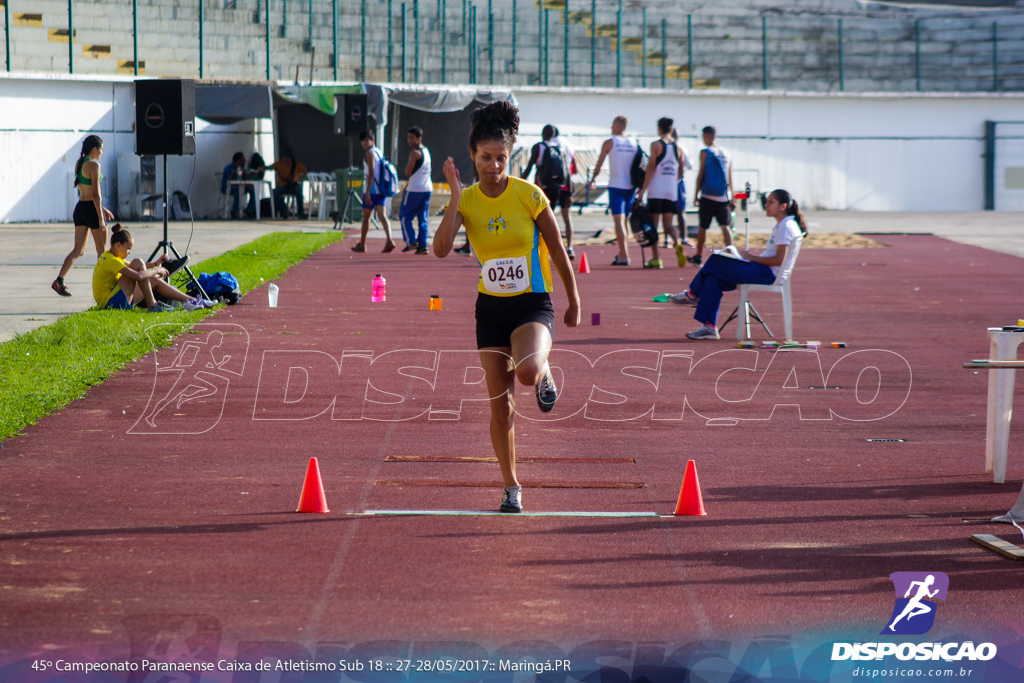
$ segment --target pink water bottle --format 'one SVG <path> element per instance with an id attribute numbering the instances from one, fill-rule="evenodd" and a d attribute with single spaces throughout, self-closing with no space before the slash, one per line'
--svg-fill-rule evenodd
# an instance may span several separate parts
<path id="1" fill-rule="evenodd" d="M 372 280 L 371 301 L 374 302 L 384 302 L 386 299 L 386 280 L 381 274 L 377 274 Z"/>

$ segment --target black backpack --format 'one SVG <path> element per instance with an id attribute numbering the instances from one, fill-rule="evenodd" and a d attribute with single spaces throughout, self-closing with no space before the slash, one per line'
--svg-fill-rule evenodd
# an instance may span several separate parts
<path id="1" fill-rule="evenodd" d="M 543 188 L 562 188 L 568 184 L 570 172 L 569 162 L 566 155 L 560 146 L 544 142 L 545 149 L 538 163 L 537 170 L 537 184 Z"/>
<path id="2" fill-rule="evenodd" d="M 630 228 L 633 233 L 634 238 L 641 247 L 649 247 L 658 243 L 658 233 L 645 204 L 637 203 L 633 207 L 629 217 Z"/>
<path id="3" fill-rule="evenodd" d="M 631 165 L 630 170 L 630 181 L 634 188 L 641 188 L 644 182 L 648 163 L 648 156 L 638 144 L 638 148 Z"/>

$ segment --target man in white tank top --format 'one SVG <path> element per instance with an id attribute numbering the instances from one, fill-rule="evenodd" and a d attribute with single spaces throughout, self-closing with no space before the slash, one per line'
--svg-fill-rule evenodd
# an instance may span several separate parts
<path id="1" fill-rule="evenodd" d="M 418 127 L 411 127 L 407 133 L 407 142 L 411 151 L 405 170 L 408 181 L 404 192 L 400 209 L 400 221 L 406 246 L 402 251 L 406 252 L 414 250 L 420 255 L 428 254 L 427 242 L 429 223 L 429 206 L 432 192 L 431 171 L 431 157 L 428 149 L 422 145 L 423 130 Z M 418 219 L 419 229 L 418 236 L 413 225 L 413 218 Z"/>
<path id="2" fill-rule="evenodd" d="M 628 213 L 632 205 L 636 188 L 632 184 L 630 171 L 635 157 L 640 150 L 638 142 L 625 136 L 628 120 L 624 115 L 614 117 L 611 129 L 612 137 L 604 142 L 590 180 L 592 187 L 600 173 L 606 156 L 610 163 L 608 188 L 609 204 L 613 219 L 619 252 L 612 265 L 629 266 L 628 244 L 624 229 L 623 215 Z"/>

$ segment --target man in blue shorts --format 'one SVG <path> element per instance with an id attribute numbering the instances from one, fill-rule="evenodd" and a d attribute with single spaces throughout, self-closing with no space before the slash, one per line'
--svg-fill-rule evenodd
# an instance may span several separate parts
<path id="1" fill-rule="evenodd" d="M 383 253 L 389 253 L 395 249 L 395 244 L 391 238 L 390 225 L 384 209 L 385 196 L 380 188 L 381 172 L 384 159 L 383 152 L 375 146 L 375 133 L 371 130 L 366 130 L 360 133 L 360 143 L 365 151 L 364 166 L 364 177 L 362 201 L 363 210 L 360 241 L 351 249 L 356 252 L 366 252 L 366 241 L 371 216 L 375 210 L 385 233 L 386 241 Z"/>
<path id="2" fill-rule="evenodd" d="M 605 158 L 609 158 L 610 174 L 608 186 L 609 205 L 613 218 L 619 252 L 612 265 L 625 266 L 629 265 L 628 244 L 625 233 L 623 215 L 628 214 L 632 206 L 636 188 L 632 184 L 630 170 L 639 149 L 638 142 L 624 135 L 629 122 L 626 117 L 621 115 L 614 118 L 611 129 L 612 137 L 604 142 L 590 181 L 592 185 L 601 170 Z"/>

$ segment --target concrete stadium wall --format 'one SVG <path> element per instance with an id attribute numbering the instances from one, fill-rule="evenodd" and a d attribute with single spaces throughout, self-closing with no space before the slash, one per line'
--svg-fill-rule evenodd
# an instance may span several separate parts
<path id="1" fill-rule="evenodd" d="M 538 141 L 543 124 L 555 123 L 576 149 L 597 149 L 607 136 L 612 117 L 622 113 L 631 119 L 630 133 L 650 144 L 658 117 L 672 116 L 691 156 L 698 154 L 700 129 L 708 123 L 717 127 L 721 144 L 732 153 L 736 185 L 750 179 L 760 191 L 786 187 L 809 209 L 876 211 L 972 211 L 984 209 L 984 120 L 1019 120 L 1024 94 L 953 94 L 949 95 L 732 93 L 517 88 L 522 117 L 521 146 Z M 131 79 L 114 76 L 105 78 L 0 76 L 0 218 L 0 222 L 68 221 L 76 198 L 71 176 L 84 136 L 94 133 L 105 139 L 103 196 L 109 208 L 118 193 L 117 156 L 134 152 Z M 231 126 L 215 126 L 199 120 L 196 157 L 169 157 L 169 191 L 187 190 L 195 166 L 192 195 L 194 216 L 211 216 L 217 208 L 215 177 L 236 151 L 258 151 L 270 163 L 276 156 L 272 120 L 251 120 Z M 696 172 L 685 173 L 691 200 Z"/>
<path id="2" fill-rule="evenodd" d="M 1019 94 L 926 94 L 690 93 L 638 91 L 594 91 L 526 88 L 515 90 L 521 108 L 523 144 L 537 141 L 544 123 L 555 123 L 577 149 L 598 148 L 608 135 L 612 118 L 621 113 L 631 120 L 629 132 L 647 144 L 654 139 L 656 120 L 664 115 L 674 119 L 684 147 L 695 157 L 703 146 L 699 133 L 706 124 L 717 127 L 720 145 L 732 153 L 736 185 L 757 176 L 760 191 L 781 187 L 790 190 L 808 209 L 878 211 L 972 211 L 984 209 L 984 120 L 1019 120 L 1024 97 Z M 692 202 L 697 168 L 685 174 L 689 197 Z"/>
<path id="3" fill-rule="evenodd" d="M 0 171 L 0 222 L 69 221 L 78 193 L 73 187 L 73 174 L 83 139 L 93 133 L 104 139 L 104 152 L 100 162 L 103 179 L 101 190 L 105 206 L 112 209 L 117 203 L 119 184 L 117 158 L 123 154 L 134 155 L 134 110 L 131 79 L 126 77 L 26 77 L 0 74 Z M 217 190 L 213 176 L 220 173 L 235 151 L 259 152 L 269 164 L 275 159 L 271 120 L 251 120 L 228 126 L 214 125 L 197 119 L 197 155 L 168 158 L 168 192 L 187 191 L 191 179 L 193 216 L 212 216 L 217 208 Z M 157 190 L 162 189 L 162 164 L 158 161 Z"/>

